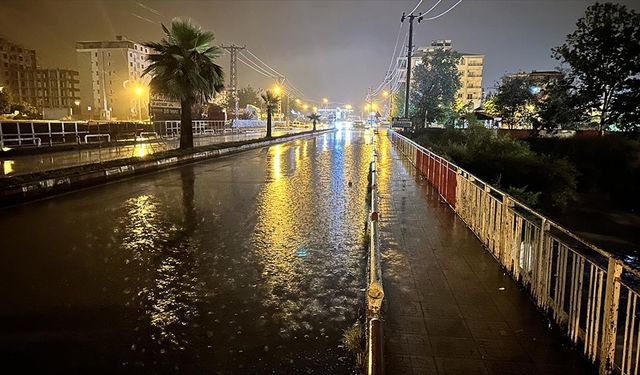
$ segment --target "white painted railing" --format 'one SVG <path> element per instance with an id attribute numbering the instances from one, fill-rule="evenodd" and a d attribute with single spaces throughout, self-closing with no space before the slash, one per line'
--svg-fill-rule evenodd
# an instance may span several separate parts
<path id="1" fill-rule="evenodd" d="M 387 134 L 393 143 L 439 191 L 442 196 L 497 260 L 532 296 L 537 306 L 554 321 L 589 360 L 599 364 L 600 374 L 616 373 L 637 375 L 640 362 L 640 306 L 638 306 L 640 273 L 637 269 L 622 262 L 620 258 L 585 241 L 565 228 L 526 206 L 502 191 L 484 182 L 465 170 L 390 129 Z"/>

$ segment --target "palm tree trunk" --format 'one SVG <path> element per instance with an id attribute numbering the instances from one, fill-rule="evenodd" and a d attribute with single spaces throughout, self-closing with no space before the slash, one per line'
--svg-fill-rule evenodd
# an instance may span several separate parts
<path id="1" fill-rule="evenodd" d="M 313 132 L 317 131 L 316 130 L 316 120 L 313 120 Z"/>
<path id="2" fill-rule="evenodd" d="M 188 100 L 181 100 L 181 116 L 180 145 L 180 149 L 193 148 L 193 134 L 192 117 L 191 108 L 194 101 L 186 99 Z"/>
<path id="3" fill-rule="evenodd" d="M 271 138 L 272 134 L 272 111 L 273 110 L 269 109 L 267 111 L 267 132 L 266 136 L 267 138 Z"/>

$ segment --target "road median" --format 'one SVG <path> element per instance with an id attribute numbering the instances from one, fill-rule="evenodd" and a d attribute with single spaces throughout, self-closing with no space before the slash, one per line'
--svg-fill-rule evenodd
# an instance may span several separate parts
<path id="1" fill-rule="evenodd" d="M 153 154 L 143 158 L 136 157 L 114 160 L 102 163 L 95 163 L 78 166 L 4 178 L 0 180 L 0 208 L 81 188 L 97 185 L 132 176 L 156 171 L 179 165 L 258 148 L 333 131 L 335 129 L 327 129 L 314 132 L 307 132 L 264 139 L 253 139 L 244 141 L 220 143 L 184 150 L 176 149 Z"/>

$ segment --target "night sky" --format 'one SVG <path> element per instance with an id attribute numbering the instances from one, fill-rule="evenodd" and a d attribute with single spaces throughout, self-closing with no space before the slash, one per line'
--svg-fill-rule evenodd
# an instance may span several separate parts
<path id="1" fill-rule="evenodd" d="M 0 35 L 37 50 L 40 67 L 75 68 L 75 40 L 110 40 L 119 34 L 137 41 L 158 40 L 161 36 L 160 22 L 167 22 L 174 17 L 190 18 L 204 28 L 214 32 L 218 42 L 232 42 L 245 45 L 260 58 L 285 75 L 310 98 L 328 97 L 332 100 L 358 104 L 365 95 L 368 86 L 377 86 L 382 80 L 391 58 L 402 12 L 411 10 L 419 0 L 395 1 L 336 0 L 276 1 L 237 1 L 89 0 L 2 0 L 0 4 Z M 415 46 L 427 45 L 434 39 L 452 39 L 455 49 L 464 52 L 485 54 L 484 87 L 491 88 L 504 73 L 522 70 L 546 70 L 558 66 L 558 62 L 550 57 L 550 48 L 562 42 L 591 1 L 558 0 L 554 1 L 522 0 L 464 0 L 458 7 L 440 19 L 421 23 L 415 27 Z M 249 84 L 260 87 L 271 86 L 268 79 L 241 64 L 239 80 L 241 87 Z M 436 15 L 454 4 L 455 0 L 444 0 L 431 14 Z M 425 0 L 418 10 L 427 11 L 436 0 Z M 228 57 L 224 56 L 218 62 L 228 71 Z M 618 1 L 638 10 L 636 1 Z"/>

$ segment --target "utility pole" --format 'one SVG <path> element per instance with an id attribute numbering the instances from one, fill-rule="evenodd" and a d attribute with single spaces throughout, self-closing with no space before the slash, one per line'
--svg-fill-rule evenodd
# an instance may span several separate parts
<path id="1" fill-rule="evenodd" d="M 404 22 L 405 18 L 409 18 L 409 36 L 407 52 L 406 82 L 405 91 L 404 116 L 404 118 L 408 118 L 409 114 L 409 97 L 410 91 L 411 69 L 412 56 L 413 42 L 413 22 L 416 17 L 419 23 L 423 20 L 422 12 L 417 16 L 411 13 L 406 17 L 404 11 L 400 22 Z"/>
<path id="2" fill-rule="evenodd" d="M 227 51 L 230 55 L 230 78 L 229 85 L 231 94 L 234 100 L 234 109 L 235 119 L 238 119 L 239 115 L 239 102 L 237 84 L 238 73 L 237 72 L 237 52 L 246 48 L 246 46 L 238 46 L 234 44 L 226 45 L 221 45 L 220 47 Z"/>

